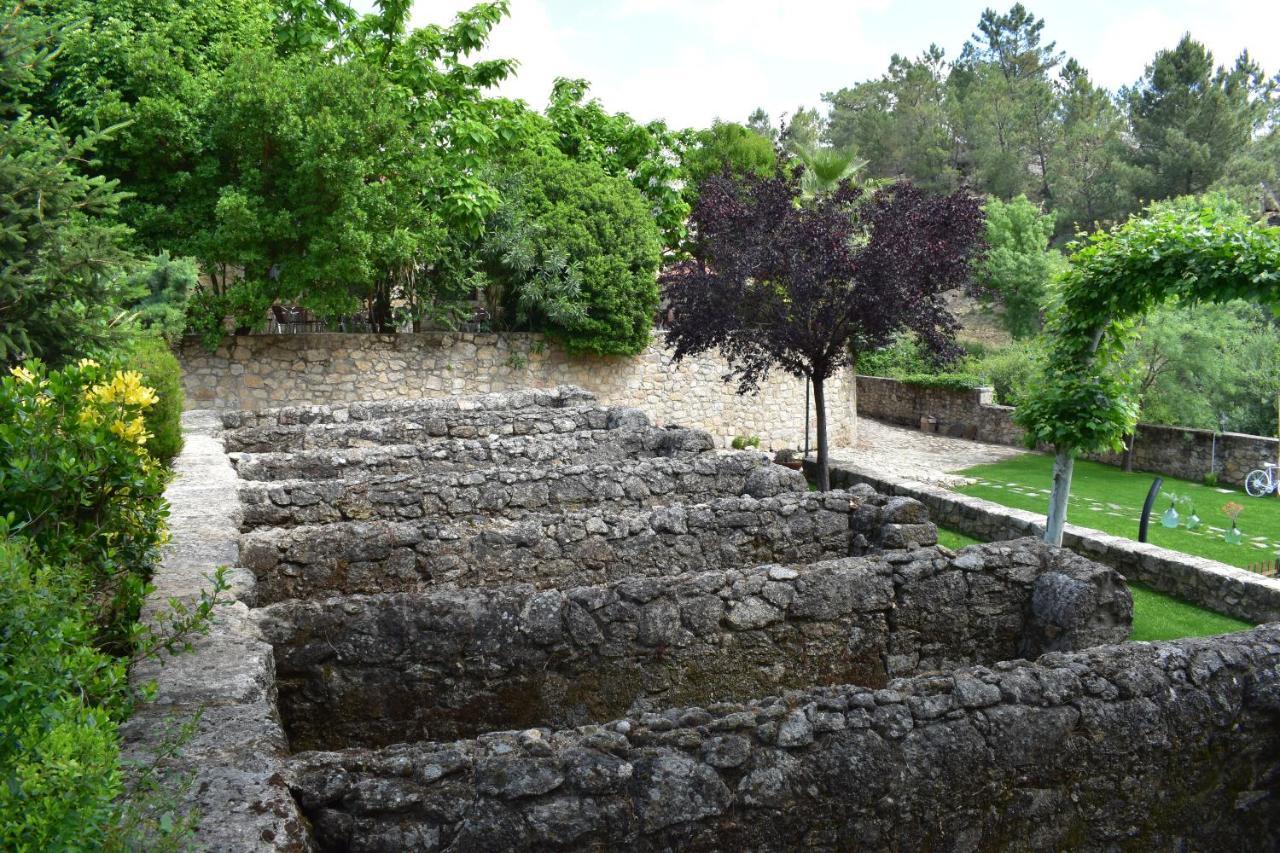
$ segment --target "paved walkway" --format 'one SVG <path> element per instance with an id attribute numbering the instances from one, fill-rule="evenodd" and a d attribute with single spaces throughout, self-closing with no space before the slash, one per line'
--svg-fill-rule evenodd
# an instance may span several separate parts
<path id="1" fill-rule="evenodd" d="M 836 447 L 831 450 L 831 463 L 863 469 L 880 476 L 915 480 L 921 482 L 949 486 L 970 482 L 968 478 L 949 473 L 977 465 L 998 461 L 1027 452 L 1019 448 L 954 438 L 892 425 L 867 418 L 859 418 L 857 447 Z"/>

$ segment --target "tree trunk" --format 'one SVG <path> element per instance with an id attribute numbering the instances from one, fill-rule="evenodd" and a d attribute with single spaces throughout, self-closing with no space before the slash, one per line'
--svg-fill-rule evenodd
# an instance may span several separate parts
<path id="1" fill-rule="evenodd" d="M 1133 463 L 1135 450 L 1136 436 L 1136 432 L 1130 433 L 1125 443 L 1125 452 L 1123 458 L 1122 471 L 1131 473 L 1133 470 Z"/>
<path id="2" fill-rule="evenodd" d="M 851 425 L 849 436 L 849 445 L 856 454 L 858 427 L 858 388 L 857 384 L 858 370 L 858 355 L 855 351 L 851 357 L 851 364 L 848 374 L 851 385 L 850 401 L 851 409 L 849 414 Z"/>
<path id="3" fill-rule="evenodd" d="M 812 380 L 817 436 L 817 478 L 819 491 L 828 491 L 830 487 L 827 422 L 823 380 L 815 375 Z"/>
<path id="4" fill-rule="evenodd" d="M 1061 547 L 1064 526 L 1066 522 L 1068 501 L 1074 464 L 1074 455 L 1071 451 L 1058 447 L 1053 466 L 1053 484 L 1044 537 L 1045 543 Z"/>

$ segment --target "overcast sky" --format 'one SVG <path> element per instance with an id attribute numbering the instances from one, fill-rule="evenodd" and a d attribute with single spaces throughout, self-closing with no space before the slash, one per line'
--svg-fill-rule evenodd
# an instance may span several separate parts
<path id="1" fill-rule="evenodd" d="M 892 53 L 914 56 L 935 41 L 954 59 L 990 0 L 789 0 L 512 0 L 512 15 L 495 30 L 487 55 L 513 57 L 520 61 L 518 76 L 499 91 L 542 108 L 555 76 L 584 77 L 609 111 L 625 111 L 641 121 L 662 117 L 673 126 L 705 126 L 715 118 L 741 121 L 758 105 L 776 117 L 801 105 L 820 106 L 821 93 L 883 74 Z M 1280 70 L 1280 0 L 1032 0 L 1024 5 L 1046 21 L 1045 37 L 1087 66 L 1095 80 L 1113 89 L 1136 81 L 1157 49 L 1172 47 L 1186 30 L 1213 50 L 1216 62 L 1229 63 L 1246 47 L 1271 75 Z M 472 5 L 464 0 L 416 0 L 414 23 L 447 22 L 458 10 Z M 1004 12 L 1012 2 L 994 6 Z"/>

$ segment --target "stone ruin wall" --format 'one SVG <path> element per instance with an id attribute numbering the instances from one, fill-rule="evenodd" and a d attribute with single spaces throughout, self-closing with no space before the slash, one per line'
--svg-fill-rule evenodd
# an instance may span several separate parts
<path id="1" fill-rule="evenodd" d="M 993 545 L 955 559 L 929 547 L 908 553 L 908 559 L 848 558 L 795 568 L 773 565 L 542 591 L 526 586 L 353 597 L 336 601 L 286 601 L 258 611 L 264 634 L 275 647 L 281 713 L 295 750 L 476 737 L 486 731 L 548 726 L 560 728 L 620 717 L 638 701 L 671 705 L 737 700 L 820 684 L 883 686 L 889 677 L 1121 641 L 1127 636 L 1132 604 L 1117 574 L 1062 551 L 1022 543 L 1016 547 Z"/>
<path id="2" fill-rule="evenodd" d="M 478 501 L 454 518 L 421 500 L 422 518 L 262 527 L 221 496 L 215 530 L 197 521 L 184 490 L 205 465 L 220 496 L 232 467 L 196 434 L 178 464 L 176 550 L 157 582 L 169 590 L 169 570 L 196 565 L 193 548 L 208 540 L 220 554 L 239 537 L 234 609 L 161 686 L 173 709 L 187 696 L 215 698 L 215 726 L 197 734 L 194 801 L 223 819 L 201 825 L 200 842 L 217 849 L 794 849 L 949 849 L 1169 847 L 1258 849 L 1280 823 L 1280 637 L 1273 626 L 1222 639 L 1109 646 L 1127 636 L 1132 600 L 1115 571 L 1028 540 L 943 550 L 922 503 L 861 487 L 813 494 L 781 468 L 769 496 L 668 495 L 669 505 L 629 509 L 609 503 L 611 471 L 585 461 L 602 452 L 618 468 L 680 462 L 693 469 L 722 463 L 687 429 L 659 453 L 660 433 L 632 413 L 613 412 L 581 398 L 533 401 L 526 396 L 438 407 L 407 404 L 353 419 L 351 410 L 259 414 L 223 435 L 241 468 L 288 479 L 239 484 L 258 496 L 315 474 L 324 488 L 379 491 L 432 476 L 477 476 L 490 484 L 540 471 L 602 471 L 599 484 L 584 483 L 581 507 L 492 509 Z M 297 449 L 355 425 L 354 446 L 282 451 L 265 447 L 264 431 L 286 429 Z M 559 441 L 574 448 L 538 462 L 493 465 L 501 441 L 527 449 Z M 395 466 L 433 464 L 435 475 Z M 578 410 L 562 433 L 550 424 Z M 404 430 L 440 418 L 444 428 Z"/>
<path id="3" fill-rule="evenodd" d="M 188 409 L 261 409 L 288 404 L 344 405 L 354 401 L 470 395 L 569 384 L 588 389 L 606 404 L 641 407 L 661 426 L 676 424 L 709 430 L 719 447 L 726 447 L 738 435 L 760 437 L 762 449 L 799 448 L 805 445 L 806 383 L 776 371 L 762 384 L 759 395 L 738 396 L 735 383 L 725 383 L 728 365 L 713 354 L 686 359 L 680 366 L 672 365 L 660 332 L 645 351 L 634 357 L 573 356 L 538 334 L 425 333 L 421 334 L 294 334 L 230 336 L 215 353 L 208 353 L 194 337 L 184 341 L 180 354 Z M 829 381 L 826 388 L 832 444 L 854 445 L 856 388 L 843 374 Z M 810 442 L 814 441 L 816 427 L 810 427 Z"/>

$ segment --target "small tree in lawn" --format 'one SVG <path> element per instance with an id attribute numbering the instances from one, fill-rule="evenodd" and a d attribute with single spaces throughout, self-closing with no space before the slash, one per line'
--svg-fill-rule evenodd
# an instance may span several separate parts
<path id="1" fill-rule="evenodd" d="M 817 421 L 819 489 L 829 489 L 825 382 L 843 367 L 856 367 L 858 354 L 887 345 L 901 331 L 912 330 L 937 354 L 952 351 L 955 322 L 945 307 L 941 293 L 969 281 L 971 256 L 981 244 L 981 201 L 962 193 L 938 198 L 904 182 L 867 194 L 844 181 L 835 191 L 802 202 L 802 169 L 780 170 L 770 177 L 745 176 L 738 182 L 725 176 L 707 179 L 692 214 L 693 259 L 668 270 L 661 279 L 676 315 L 666 338 L 676 360 L 716 348 L 728 362 L 741 393 L 754 392 L 773 367 L 812 382 Z"/>
<path id="2" fill-rule="evenodd" d="M 1141 318 L 1162 302 L 1217 303 L 1239 298 L 1280 308 L 1280 229 L 1259 227 L 1242 214 L 1226 212 L 1209 204 L 1196 209 L 1158 205 L 1110 232 L 1097 232 L 1076 245 L 1060 283 L 1048 324 L 1051 339 L 1049 361 L 1041 389 L 1018 406 L 1014 419 L 1024 428 L 1029 446 L 1043 443 L 1055 446 L 1053 485 L 1044 539 L 1050 544 L 1061 545 L 1076 454 L 1106 449 L 1120 451 L 1137 418 L 1137 408 L 1119 364 Z"/>

